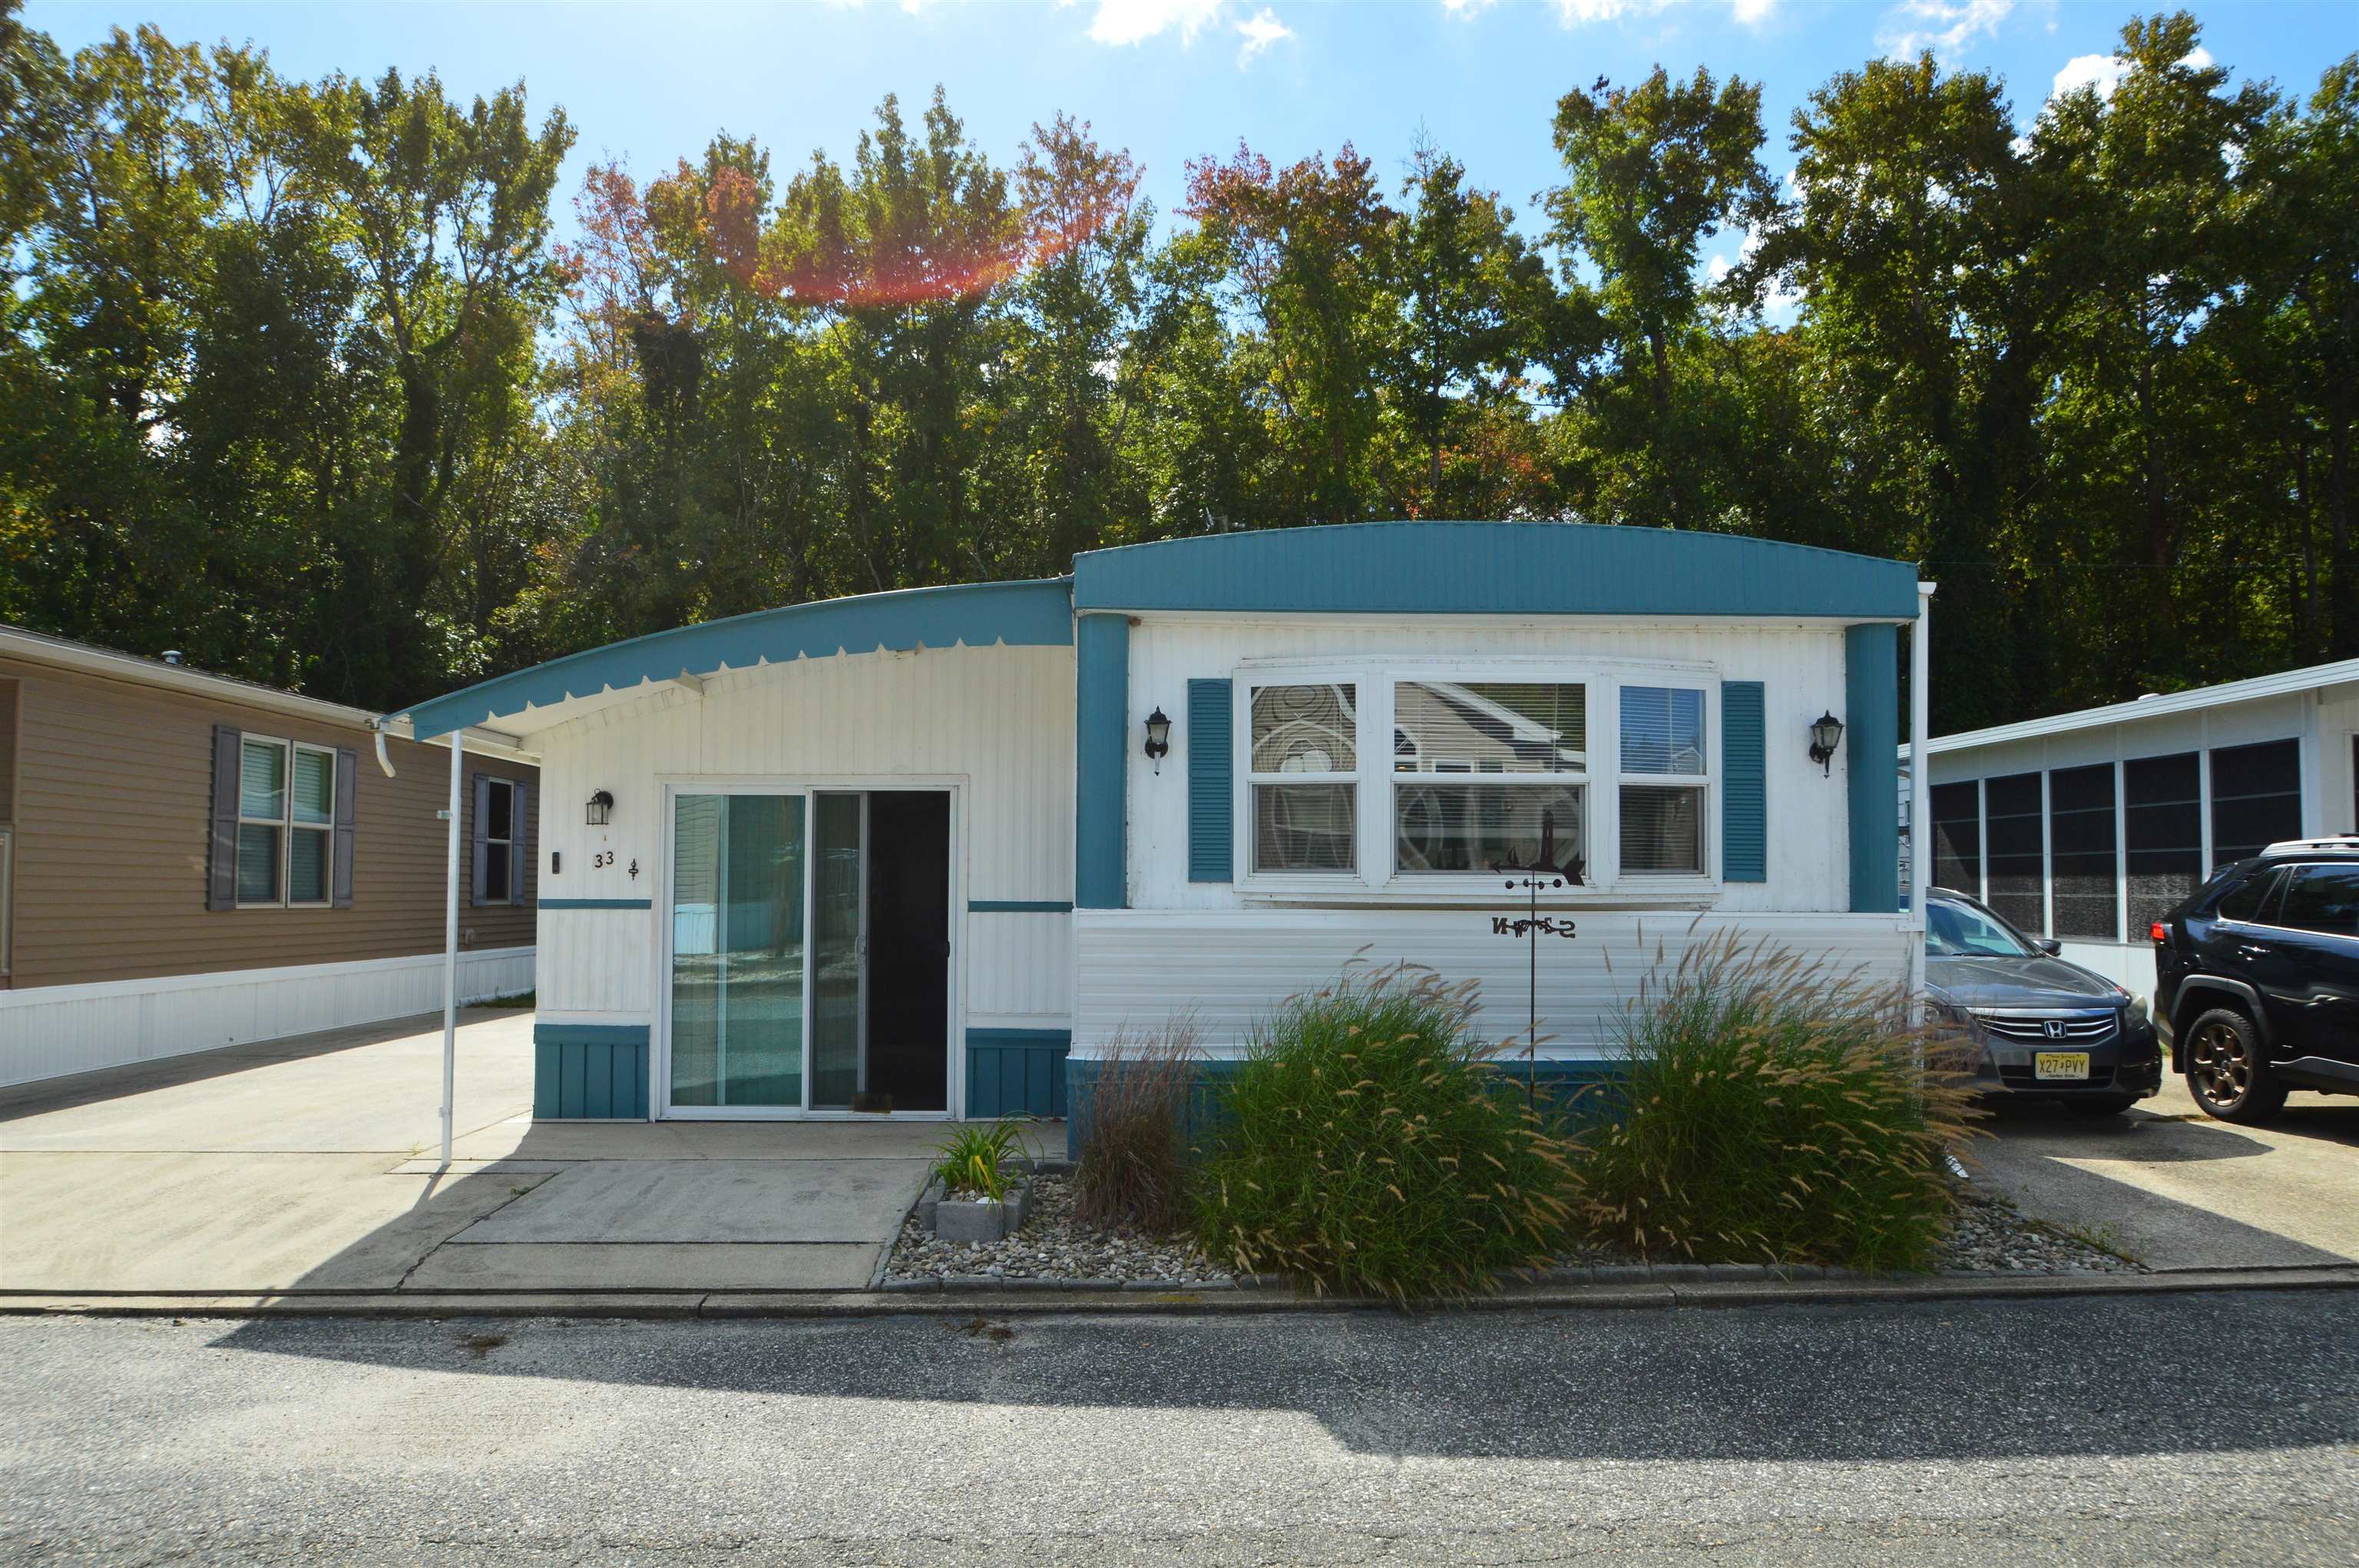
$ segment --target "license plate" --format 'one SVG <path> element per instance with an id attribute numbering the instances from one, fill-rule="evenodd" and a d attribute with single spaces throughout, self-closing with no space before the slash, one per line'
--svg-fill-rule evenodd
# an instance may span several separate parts
<path id="1" fill-rule="evenodd" d="M 2035 1052 L 2035 1075 L 2037 1080 L 2086 1080 L 2090 1074 L 2090 1052 Z"/>

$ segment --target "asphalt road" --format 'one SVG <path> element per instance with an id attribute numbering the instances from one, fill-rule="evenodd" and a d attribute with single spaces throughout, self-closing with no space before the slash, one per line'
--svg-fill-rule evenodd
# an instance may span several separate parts
<path id="1" fill-rule="evenodd" d="M 729 1323 L 0 1320 L 0 1557 L 11 1562 L 922 1563 L 2233 1563 L 2359 1560 L 2359 1291 L 2317 1291 L 1867 1307 L 1473 1313 Z"/>

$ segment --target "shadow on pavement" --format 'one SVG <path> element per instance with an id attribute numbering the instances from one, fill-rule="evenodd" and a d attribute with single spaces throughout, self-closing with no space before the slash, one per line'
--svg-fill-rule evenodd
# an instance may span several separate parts
<path id="1" fill-rule="evenodd" d="M 1238 1317 L 807 1320 L 750 1323 L 255 1321 L 211 1342 L 223 1350 L 451 1374 L 848 1400 L 995 1406 L 1027 1422 L 1090 1410 L 1303 1412 L 1353 1452 L 1402 1456 L 1863 1462 L 2228 1451 L 2350 1441 L 2359 1423 L 2359 1290 L 1737 1310 L 1404 1314 L 1382 1312 Z M 2049 1396 L 2025 1398 L 2027 1367 Z"/>

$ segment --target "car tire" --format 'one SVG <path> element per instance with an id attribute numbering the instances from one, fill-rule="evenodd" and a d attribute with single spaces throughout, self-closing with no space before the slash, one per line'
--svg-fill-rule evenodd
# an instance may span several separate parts
<path id="1" fill-rule="evenodd" d="M 2203 1012 L 2189 1025 L 2185 1075 L 2191 1096 L 2205 1114 L 2226 1122 L 2256 1125 L 2272 1118 L 2284 1105 L 2288 1091 L 2267 1070 L 2256 1025 L 2244 1012 L 2222 1007 Z"/>
<path id="2" fill-rule="evenodd" d="M 2138 1096 L 2134 1094 L 2112 1094 L 2101 1096 L 2084 1096 L 2067 1099 L 2060 1102 L 2071 1115 L 2091 1119 L 2117 1116 L 2127 1111 L 2136 1104 Z"/>

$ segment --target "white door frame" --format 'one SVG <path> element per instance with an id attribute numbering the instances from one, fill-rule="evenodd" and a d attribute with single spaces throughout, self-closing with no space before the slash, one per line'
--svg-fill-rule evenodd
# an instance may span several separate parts
<path id="1" fill-rule="evenodd" d="M 961 1119 L 965 1105 L 966 920 L 965 903 L 968 775 L 724 775 L 662 774 L 658 777 L 661 800 L 660 860 L 655 878 L 654 1013 L 650 1056 L 652 1119 L 755 1121 L 935 1121 Z M 789 1107 L 673 1106 L 671 1103 L 671 996 L 676 799 L 680 794 L 799 795 L 806 799 L 804 1098 L 810 1096 L 810 878 L 812 873 L 810 796 L 824 792 L 873 793 L 886 791 L 943 792 L 949 794 L 950 843 L 947 890 L 951 949 L 947 969 L 946 1110 L 875 1113 Z M 864 849 L 867 807 L 863 805 Z"/>

